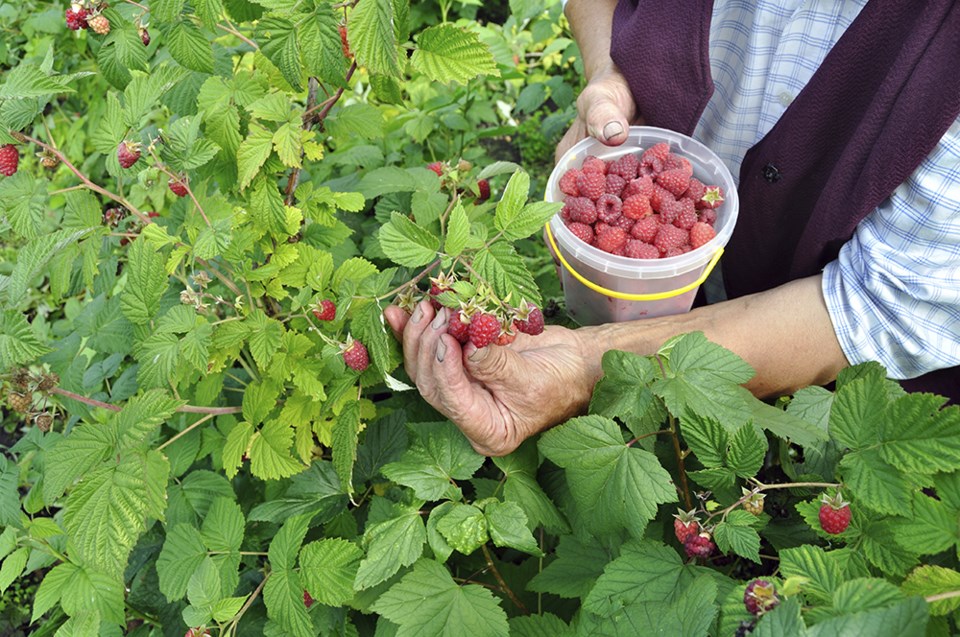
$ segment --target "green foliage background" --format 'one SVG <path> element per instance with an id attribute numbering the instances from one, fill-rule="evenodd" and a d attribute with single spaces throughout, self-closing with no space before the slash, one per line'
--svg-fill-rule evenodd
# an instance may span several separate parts
<path id="1" fill-rule="evenodd" d="M 960 410 L 933 396 L 904 394 L 876 364 L 845 371 L 834 392 L 810 387 L 771 406 L 740 387 L 754 373 L 743 361 L 697 334 L 680 336 L 650 358 L 610 351 L 589 413 L 556 427 L 504 458 L 481 458 L 459 432 L 406 387 L 398 346 L 381 321 L 383 305 L 439 270 L 468 276 L 443 301 L 451 305 L 484 282 L 500 295 L 553 307 L 560 296 L 553 267 L 536 235 L 558 207 L 540 201 L 556 141 L 570 120 L 582 77 L 558 2 L 250 0 L 148 0 L 103 6 L 110 34 L 66 30 L 63 3 L 0 2 L 0 144 L 15 143 L 22 157 L 18 174 L 0 180 L 0 366 L 7 400 L 26 392 L 29 414 L 5 408 L 0 473 L 0 576 L 5 634 L 173 636 L 203 625 L 214 635 L 732 635 L 747 621 L 756 635 L 948 635 L 955 631 L 960 597 L 957 545 L 960 540 Z M 689 560 L 672 533 L 676 507 L 698 508 L 721 553 L 708 561 Z M 824 534 L 817 523 L 818 494 L 840 485 L 854 512 L 852 527 L 838 537 Z M 745 584 L 759 575 L 776 583 L 782 604 L 756 622 L 742 607 Z M 367 344 L 372 365 L 360 374 L 344 366 L 339 345 L 351 338 Z M 143 159 L 124 171 L 115 156 L 121 141 L 142 143 Z M 743 488 L 767 495 L 767 510 L 757 517 L 743 510 Z M 325 297 L 338 303 L 334 321 L 315 321 L 310 309 Z M 493 183 L 493 200 L 478 198 L 481 178 Z M 187 198 L 170 193 L 171 178 L 188 184 Z M 52 431 L 38 426 L 45 414 L 53 415 Z M 442 178 L 425 167 L 442 161 Z"/>

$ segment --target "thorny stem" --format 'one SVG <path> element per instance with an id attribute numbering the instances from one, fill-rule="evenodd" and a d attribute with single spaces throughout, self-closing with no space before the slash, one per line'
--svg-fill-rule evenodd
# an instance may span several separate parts
<path id="1" fill-rule="evenodd" d="M 83 183 L 86 188 L 98 193 L 112 200 L 131 211 L 135 215 L 146 225 L 153 222 L 145 213 L 141 211 L 123 197 L 105 189 L 93 182 L 85 175 L 61 152 L 54 147 L 41 141 L 19 132 L 11 132 L 12 136 L 22 142 L 28 142 L 34 144 L 56 156 L 60 162 L 73 172 Z"/>
<path id="2" fill-rule="evenodd" d="M 481 546 L 487 565 L 497 581 L 501 591 L 513 602 L 518 609 L 525 614 L 529 614 L 528 610 L 506 583 L 493 561 L 492 556 L 486 544 Z"/>
<path id="3" fill-rule="evenodd" d="M 199 426 L 205 422 L 215 417 L 215 414 L 208 414 L 187 427 L 182 431 L 172 437 L 157 448 L 157 451 L 160 451 Z"/>
<path id="4" fill-rule="evenodd" d="M 49 393 L 59 395 L 82 403 L 87 405 L 101 408 L 116 412 L 121 411 L 121 407 L 91 398 L 80 395 L 58 387 L 55 387 L 49 390 Z M 206 407 L 187 405 L 183 405 L 175 410 L 176 412 L 187 413 L 207 414 L 211 416 L 239 413 L 242 411 L 242 407 Z"/>

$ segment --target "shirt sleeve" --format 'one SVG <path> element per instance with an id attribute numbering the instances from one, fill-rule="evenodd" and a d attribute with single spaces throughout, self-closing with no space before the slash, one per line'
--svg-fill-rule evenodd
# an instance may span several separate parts
<path id="1" fill-rule="evenodd" d="M 822 284 L 826 305 L 844 353 L 851 364 L 874 360 L 883 364 L 891 377 L 899 379 L 914 378 L 932 370 L 960 365 L 960 124 L 959 120 L 954 123 L 931 153 L 916 170 L 890 197 L 859 224 L 852 238 L 842 247 L 837 259 L 825 266 Z"/>

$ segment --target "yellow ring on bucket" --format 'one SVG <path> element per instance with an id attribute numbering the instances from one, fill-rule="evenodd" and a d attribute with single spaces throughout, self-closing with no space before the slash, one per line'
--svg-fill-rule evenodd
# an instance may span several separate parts
<path id="1" fill-rule="evenodd" d="M 565 268 L 581 283 L 590 289 L 609 297 L 630 301 L 649 301 L 662 300 L 681 295 L 697 288 L 705 281 L 716 265 L 724 251 L 724 247 L 720 247 L 708 263 L 706 268 L 700 277 L 692 283 L 671 291 L 645 294 L 634 294 L 619 292 L 605 288 L 588 280 L 574 269 L 564 257 L 556 243 L 550 224 L 548 222 L 545 227 L 548 240 L 557 257 Z"/>

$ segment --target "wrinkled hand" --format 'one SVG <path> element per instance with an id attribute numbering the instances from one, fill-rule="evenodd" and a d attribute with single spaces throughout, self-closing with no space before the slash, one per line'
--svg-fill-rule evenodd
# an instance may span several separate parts
<path id="1" fill-rule="evenodd" d="M 403 345 L 405 369 L 426 401 L 460 427 L 478 453 L 493 456 L 508 454 L 533 434 L 576 415 L 588 405 L 594 379 L 584 356 L 580 337 L 576 331 L 550 325 L 538 336 L 519 334 L 510 346 L 489 346 L 479 350 L 471 344 L 462 347 L 456 339 L 446 333 L 449 310 L 443 308 L 437 313 L 427 301 L 422 301 L 411 316 L 396 306 L 387 307 L 383 314 Z"/>
<path id="2" fill-rule="evenodd" d="M 628 85 L 622 74 L 616 68 L 594 75 L 577 99 L 578 116 L 566 133 L 557 147 L 555 158 L 558 160 L 574 144 L 589 135 L 608 145 L 615 146 L 622 144 L 627 139 L 628 127 L 636 118 L 636 106 Z"/>

